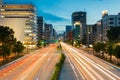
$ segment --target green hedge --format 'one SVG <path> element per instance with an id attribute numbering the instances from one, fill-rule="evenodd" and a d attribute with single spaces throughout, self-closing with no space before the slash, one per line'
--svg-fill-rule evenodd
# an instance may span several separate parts
<path id="1" fill-rule="evenodd" d="M 59 64 L 58 62 L 55 66 L 55 70 L 53 75 L 51 79 L 52 80 L 58 80 L 58 77 L 60 72 L 65 59 L 65 55 L 63 54 L 62 53 L 60 59 Z"/>

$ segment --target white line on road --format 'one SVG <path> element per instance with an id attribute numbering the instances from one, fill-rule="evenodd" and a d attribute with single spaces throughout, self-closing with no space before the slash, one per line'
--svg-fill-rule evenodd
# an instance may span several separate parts
<path id="1" fill-rule="evenodd" d="M 75 73 L 76 79 L 77 80 L 79 80 L 77 72 L 76 73 L 75 68 L 77 69 L 80 74 L 80 76 L 81 76 L 83 80 L 85 80 L 85 79 L 82 74 L 78 69 L 77 67 L 76 67 L 72 64 L 72 60 L 69 59 L 71 58 L 67 56 L 69 55 L 66 55 L 69 62 L 71 66 L 74 73 Z"/>
<path id="2" fill-rule="evenodd" d="M 68 57 L 67 55 L 67 58 L 71 66 L 73 71 L 74 71 L 76 78 L 78 80 L 78 76 L 75 70 L 75 68 Z"/>
<path id="3" fill-rule="evenodd" d="M 117 76 L 117 75 L 114 74 L 109 71 L 98 64 L 97 64 L 94 61 L 81 54 L 79 54 L 81 57 L 84 58 L 87 62 L 92 63 L 93 66 L 103 72 L 105 74 L 114 80 L 117 80 L 114 78 L 115 77 L 117 78 L 120 79 L 120 77 Z M 74 52 L 79 53 L 73 49 L 71 48 Z M 110 73 L 109 75 L 108 73 Z M 113 75 L 112 77 L 111 75 Z M 107 71 L 105 72 L 105 71 Z M 107 72 L 109 72 L 107 73 Z M 110 74 L 112 74 L 110 75 Z M 82 57 L 83 56 L 83 57 Z M 114 77 L 113 77 L 114 76 Z"/>
<path id="4" fill-rule="evenodd" d="M 39 80 L 39 78 L 36 78 L 36 80 Z"/>

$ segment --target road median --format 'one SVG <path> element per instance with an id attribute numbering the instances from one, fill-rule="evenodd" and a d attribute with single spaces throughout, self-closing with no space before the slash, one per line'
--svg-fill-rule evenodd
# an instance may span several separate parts
<path id="1" fill-rule="evenodd" d="M 58 80 L 59 75 L 62 67 L 65 59 L 65 55 L 63 53 L 62 55 L 61 53 L 59 62 L 55 65 L 55 69 L 53 74 L 51 80 Z"/>

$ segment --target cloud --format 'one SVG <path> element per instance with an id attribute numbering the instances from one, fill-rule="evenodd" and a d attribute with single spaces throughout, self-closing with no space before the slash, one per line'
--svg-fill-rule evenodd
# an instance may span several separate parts
<path id="1" fill-rule="evenodd" d="M 39 0 L 35 0 L 35 1 L 34 0 L 5 0 L 3 1 L 4 3 L 8 3 L 8 4 L 34 4 L 36 7 L 37 9 L 38 16 L 43 16 L 45 20 L 45 21 L 49 21 L 50 22 L 68 21 L 69 20 L 62 17 L 60 17 L 51 13 L 48 13 L 41 10 L 41 6 L 40 5 L 45 5 L 45 4 L 48 6 L 47 4 L 52 5 L 50 3 L 52 3 L 53 4 L 53 2 L 48 3 L 49 0 L 44 0 L 44 1 L 42 1 L 40 0 L 40 1 Z M 54 2 L 54 4 L 58 2 Z M 61 0 L 58 0 L 58 1 L 61 1 Z M 41 2 L 43 3 L 41 4 Z M 37 4 L 40 3 L 40 4 Z M 41 2 L 40 1 L 41 1 Z"/>
<path id="2" fill-rule="evenodd" d="M 23 3 L 32 3 L 34 1 L 32 0 L 3 0 L 3 3 L 7 3 L 11 4 L 18 3 L 16 4 Z"/>
<path id="3" fill-rule="evenodd" d="M 67 21 L 69 21 L 69 19 L 68 19 L 54 15 L 55 14 L 48 13 L 41 11 L 37 14 L 40 16 L 42 16 L 46 19 L 45 20 L 52 22 Z"/>

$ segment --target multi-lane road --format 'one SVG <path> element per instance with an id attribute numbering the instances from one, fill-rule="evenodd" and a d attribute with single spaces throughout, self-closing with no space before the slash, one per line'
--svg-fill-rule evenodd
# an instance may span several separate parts
<path id="1" fill-rule="evenodd" d="M 71 66 L 76 77 L 75 80 L 120 80 L 120 68 L 117 67 L 109 63 L 94 56 L 90 54 L 88 54 L 82 50 L 78 49 L 66 44 L 61 42 L 61 43 L 63 50 L 69 61 L 69 63 Z"/>
<path id="2" fill-rule="evenodd" d="M 55 65 L 59 60 L 60 57 L 59 54 L 56 53 L 56 49 L 57 45 L 55 43 L 54 45 L 50 45 L 50 46 L 36 51 L 33 53 L 27 55 L 11 63 L 7 64 L 7 65 L 0 68 L 0 80 L 50 80 L 52 74 L 54 70 Z"/>
<path id="3" fill-rule="evenodd" d="M 56 50 L 57 45 L 55 43 L 54 45 L 50 45 L 50 46 L 36 51 L 33 53 L 27 55 L 17 60 L 2 67 L 0 67 L 0 80 L 50 80 L 51 77 L 54 70 L 55 64 L 59 61 L 60 57 Z M 70 66 L 72 67 L 72 70 L 75 77 L 74 80 L 120 80 L 120 68 L 117 67 L 105 61 L 85 52 L 84 51 L 71 46 L 66 44 L 62 42 L 61 41 L 62 48 L 65 54 Z M 71 77 L 71 75 L 69 75 L 65 77 Z"/>

